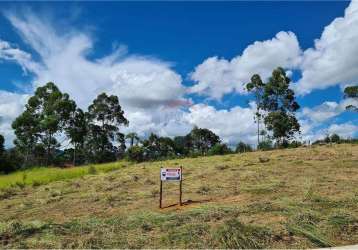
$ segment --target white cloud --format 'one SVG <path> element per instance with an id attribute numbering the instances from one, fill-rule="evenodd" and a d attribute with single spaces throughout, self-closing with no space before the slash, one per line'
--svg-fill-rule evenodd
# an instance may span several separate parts
<path id="1" fill-rule="evenodd" d="M 348 122 L 349 123 L 337 124 L 332 124 L 327 130 L 328 134 L 330 134 L 330 135 L 335 133 L 344 138 L 350 138 L 354 136 L 358 131 L 358 126 Z"/>
<path id="2" fill-rule="evenodd" d="M 344 85 L 357 83 L 358 75 L 358 56 L 357 58 L 358 50 L 358 1 L 351 1 L 350 5 L 345 11 L 344 17 L 337 18 L 327 26 L 324 29 L 320 39 L 315 40 L 315 44 L 314 48 L 307 49 L 304 53 L 302 62 L 300 68 L 302 71 L 302 77 L 298 82 L 295 90 L 302 94 L 308 93 L 315 89 L 322 89 L 339 84 Z"/>
<path id="3" fill-rule="evenodd" d="M 5 91 L 0 91 L 0 128 L 1 134 L 3 134 L 6 140 L 5 143 L 6 146 L 10 146 L 14 138 L 14 134 L 11 125 L 12 121 L 22 112 L 24 104 L 26 103 L 29 96 L 24 94 L 24 95 L 20 94 L 12 93 Z"/>
<path id="4" fill-rule="evenodd" d="M 25 12 L 21 14 L 7 13 L 6 16 L 21 36 L 32 48 L 40 56 L 40 60 L 34 61 L 28 53 L 10 47 L 9 43 L 4 41 L 0 43 L 0 58 L 16 60 L 23 67 L 35 75 L 34 86 L 42 85 L 49 81 L 55 82 L 63 92 L 68 92 L 83 107 L 87 106 L 99 92 L 106 91 L 116 94 L 129 106 L 154 106 L 169 105 L 181 100 L 185 90 L 181 84 L 182 80 L 180 75 L 171 70 L 170 64 L 157 59 L 135 56 L 125 55 L 125 50 L 122 46 L 105 57 L 93 60 L 89 59 L 88 55 L 93 51 L 93 44 L 91 36 L 85 33 L 74 30 L 68 30 L 66 34 L 59 35 L 49 21 L 40 19 L 31 12 Z"/>
<path id="5" fill-rule="evenodd" d="M 216 110 L 214 107 L 202 104 L 197 104 L 189 107 L 189 113 L 185 114 L 184 118 L 189 124 L 196 125 L 199 127 L 206 128 L 210 129 L 222 138 L 224 142 L 232 145 L 236 143 L 240 140 L 253 144 L 256 142 L 256 127 L 253 119 L 255 110 L 254 107 L 243 108 L 238 106 L 227 110 L 225 109 L 220 110 Z"/>
<path id="6" fill-rule="evenodd" d="M 339 85 L 343 87 L 347 85 L 357 84 L 358 75 L 358 57 L 353 55 L 358 54 L 358 1 L 351 1 L 345 12 L 344 16 L 336 18 L 328 25 L 324 29 L 320 38 L 315 40 L 314 47 L 307 49 L 302 53 L 295 34 L 291 32 L 279 32 L 274 39 L 261 42 L 256 42 L 246 48 L 241 55 L 235 57 L 231 60 L 220 58 L 216 56 L 208 58 L 201 64 L 197 66 L 191 75 L 191 79 L 198 83 L 191 88 L 191 92 L 208 96 L 219 100 L 224 94 L 233 92 L 244 93 L 244 86 L 249 80 L 252 75 L 257 73 L 261 75 L 263 79 L 269 77 L 273 69 L 280 66 L 291 72 L 292 68 L 301 70 L 301 77 L 294 85 L 296 92 L 300 94 L 306 94 L 316 89 L 325 89 L 332 86 Z"/>
<path id="7" fill-rule="evenodd" d="M 249 82 L 252 75 L 257 73 L 264 79 L 268 78 L 271 74 L 273 69 L 279 66 L 286 68 L 294 68 L 299 64 L 301 51 L 296 37 L 294 33 L 280 31 L 273 39 L 264 41 L 258 41 L 248 46 L 243 52 L 241 56 L 237 56 L 230 60 L 222 59 L 215 57 L 211 57 L 207 59 L 201 64 L 196 67 L 194 72 L 191 73 L 191 79 L 198 83 L 191 88 L 191 92 L 209 96 L 216 99 L 220 99 L 223 95 L 234 91 L 240 93 L 245 93 L 244 85 Z"/>
<path id="8" fill-rule="evenodd" d="M 194 125 L 211 129 L 221 137 L 223 141 L 232 145 L 240 140 L 253 144 L 256 142 L 256 127 L 253 120 L 254 107 L 243 108 L 238 106 L 227 109 L 218 110 L 214 107 L 201 104 L 193 105 L 185 96 L 188 90 L 182 83 L 182 77 L 173 70 L 170 63 L 149 57 L 128 55 L 125 47 L 121 46 L 108 55 L 93 59 L 94 40 L 92 36 L 82 31 L 70 29 L 63 34 L 46 19 L 40 19 L 31 12 L 19 13 L 7 12 L 7 17 L 23 39 L 37 55 L 33 55 L 18 48 L 13 44 L 0 39 L 0 59 L 15 62 L 34 76 L 33 88 L 53 80 L 63 91 L 69 93 L 82 108 L 86 108 L 95 97 L 101 92 L 118 95 L 130 123 L 129 128 L 123 128 L 124 132 L 136 131 L 143 137 L 152 131 L 166 137 L 187 134 Z M 189 77 L 197 83 L 189 89 L 190 93 L 205 95 L 215 99 L 220 99 L 227 93 L 236 92 L 240 94 L 245 93 L 244 86 L 253 74 L 258 73 L 265 79 L 269 77 L 273 69 L 279 66 L 286 68 L 289 75 L 292 69 L 302 69 L 302 78 L 296 86 L 296 90 L 303 94 L 315 89 L 324 88 L 340 83 L 349 84 L 358 78 L 358 59 L 354 56 L 358 51 L 358 47 L 355 42 L 358 38 L 357 4 L 352 1 L 343 18 L 338 18 L 325 28 L 320 39 L 315 42 L 315 47 L 302 52 L 295 34 L 291 32 L 280 32 L 270 40 L 256 42 L 247 47 L 241 54 L 229 60 L 216 57 L 210 57 L 196 67 Z M 332 125 L 325 130 L 320 129 L 320 125 L 343 112 L 344 108 L 351 100 L 344 100 L 340 102 L 326 102 L 316 107 L 303 109 L 299 114 L 303 139 L 316 139 L 328 131 L 337 131 L 352 135 L 358 127 L 349 123 Z M 0 114 L 3 118 L 0 131 L 5 134 L 9 142 L 13 138 L 10 123 L 20 113 L 28 95 L 15 94 L 2 91 L 0 95 Z"/>
<path id="9" fill-rule="evenodd" d="M 335 117 L 339 115 L 343 112 L 345 111 L 345 109 L 348 105 L 352 105 L 357 106 L 358 104 L 358 100 L 352 99 L 345 99 L 337 103 L 338 102 L 333 102 L 327 101 L 319 105 L 312 108 L 304 107 L 301 112 L 300 116 L 305 116 L 305 117 L 313 122 L 318 123 L 322 123 L 326 121 L 331 118 Z"/>
<path id="10" fill-rule="evenodd" d="M 89 59 L 94 46 L 92 37 L 88 34 L 69 28 L 66 33 L 59 33 L 57 28 L 46 19 L 41 19 L 32 12 L 7 12 L 6 16 L 25 42 L 36 52 L 37 56 L 32 57 L 29 53 L 25 52 L 6 41 L 0 40 L 0 59 L 16 62 L 26 71 L 30 72 L 34 77 L 32 85 L 33 89 L 50 81 L 55 82 L 61 90 L 70 94 L 80 107 L 86 108 L 99 93 L 104 92 L 117 95 L 124 110 L 130 121 L 130 129 L 143 133 L 169 130 L 165 127 L 168 120 L 168 114 L 172 112 L 180 112 L 181 107 L 189 105 L 191 101 L 184 98 L 185 88 L 182 84 L 182 77 L 171 69 L 171 64 L 154 58 L 139 56 L 133 56 L 126 54 L 126 50 L 123 46 L 116 49 L 110 54 L 101 58 Z"/>
<path id="11" fill-rule="evenodd" d="M 358 126 L 353 125 L 349 122 L 340 124 L 328 124 L 336 121 L 333 118 L 337 117 L 345 111 L 346 106 L 351 105 L 358 105 L 358 100 L 352 99 L 344 99 L 339 102 L 333 102 L 327 101 L 323 103 L 312 108 L 305 107 L 300 113 L 298 113 L 299 122 L 301 126 L 301 134 L 302 140 L 308 141 L 309 140 L 312 142 L 319 139 L 323 139 L 327 134 L 332 135 L 330 134 L 336 133 L 345 138 L 354 136 L 357 131 Z"/>

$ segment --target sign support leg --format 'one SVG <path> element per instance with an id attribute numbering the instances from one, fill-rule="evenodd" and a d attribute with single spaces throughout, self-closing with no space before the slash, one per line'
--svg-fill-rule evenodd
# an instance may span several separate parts
<path id="1" fill-rule="evenodd" d="M 160 193 L 159 204 L 159 208 L 162 208 L 162 180 L 160 180 Z"/>
<path id="2" fill-rule="evenodd" d="M 180 172 L 181 176 L 180 181 L 180 187 L 179 202 L 180 206 L 182 206 L 182 167 L 180 167 Z"/>

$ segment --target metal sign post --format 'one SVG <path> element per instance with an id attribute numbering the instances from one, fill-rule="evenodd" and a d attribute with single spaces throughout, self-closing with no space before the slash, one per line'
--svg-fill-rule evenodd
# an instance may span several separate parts
<path id="1" fill-rule="evenodd" d="M 160 191 L 159 204 L 159 208 L 162 208 L 162 197 L 163 181 L 178 181 L 180 182 L 179 187 L 179 201 L 180 207 L 182 204 L 182 167 L 178 168 L 161 168 L 160 173 Z"/>

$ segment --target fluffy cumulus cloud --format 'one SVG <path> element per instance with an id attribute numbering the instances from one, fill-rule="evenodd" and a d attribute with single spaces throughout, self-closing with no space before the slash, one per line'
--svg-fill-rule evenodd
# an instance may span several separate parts
<path id="1" fill-rule="evenodd" d="M 336 124 L 331 122 L 335 122 L 337 117 L 346 111 L 346 106 L 351 105 L 358 106 L 358 100 L 354 99 L 344 99 L 339 102 L 326 101 L 318 105 L 311 108 L 305 107 L 298 114 L 299 121 L 301 126 L 301 134 L 303 140 L 312 142 L 318 139 L 324 138 L 327 134 L 331 134 L 336 133 L 343 137 L 353 137 L 358 131 L 358 126 L 353 125 L 351 122 Z"/>
<path id="2" fill-rule="evenodd" d="M 239 139 L 251 144 L 254 144 L 256 139 L 256 127 L 253 119 L 255 111 L 255 107 L 252 105 L 247 108 L 238 107 L 234 107 L 230 109 L 216 110 L 214 107 L 202 104 L 197 104 L 190 107 L 189 111 L 184 118 L 188 123 L 202 127 L 208 128 L 220 136 L 224 140 L 222 141 L 231 145 L 235 144 Z"/>
<path id="3" fill-rule="evenodd" d="M 260 74 L 263 79 L 267 79 L 274 68 L 281 66 L 288 70 L 301 70 L 302 76 L 294 86 L 296 90 L 301 94 L 339 84 L 352 84 L 358 77 L 358 50 L 358 2 L 352 1 L 342 17 L 336 19 L 325 28 L 320 38 L 315 41 L 314 47 L 302 51 L 294 33 L 280 31 L 272 40 L 258 41 L 250 45 L 240 54 L 229 60 L 215 56 L 208 58 L 195 68 L 189 77 L 195 84 L 189 88 L 182 85 L 182 77 L 173 70 L 170 63 L 155 58 L 128 54 L 125 47 L 117 47 L 110 54 L 94 59 L 94 38 L 88 33 L 67 27 L 57 27 L 48 20 L 39 17 L 31 12 L 8 12 L 4 14 L 31 51 L 24 51 L 11 41 L 0 38 L 0 59 L 17 63 L 25 72 L 33 76 L 32 91 L 38 86 L 50 81 L 55 82 L 61 90 L 68 93 L 82 108 L 86 108 L 99 93 L 105 92 L 119 96 L 120 101 L 130 122 L 130 127 L 123 128 L 123 132 L 137 131 L 142 137 L 152 132 L 165 136 L 182 135 L 189 132 L 194 125 L 210 129 L 219 135 L 223 141 L 232 145 L 239 140 L 254 144 L 256 131 L 253 119 L 255 106 L 251 105 L 245 108 L 238 106 L 219 110 L 212 106 L 193 103 L 186 94 L 203 95 L 219 101 L 225 94 L 232 93 L 245 94 L 244 86 L 253 74 Z M 303 108 L 299 114 L 303 139 L 312 141 L 327 133 L 335 132 L 343 136 L 351 136 L 357 133 L 357 126 L 351 123 L 346 123 L 320 126 L 341 113 L 348 104 L 358 105 L 356 100 L 344 100 L 340 102 L 325 102 L 313 108 Z M 6 135 L 8 142 L 12 140 L 11 121 L 21 112 L 28 97 L 32 92 L 21 94 L 0 91 L 0 132 Z"/>
<path id="4" fill-rule="evenodd" d="M 358 53 L 358 1 L 352 1 L 347 8 L 343 17 L 338 17 L 325 27 L 320 38 L 315 41 L 313 48 L 309 48 L 302 52 L 295 34 L 291 32 L 279 32 L 273 39 L 260 42 L 256 42 L 246 48 L 243 53 L 229 60 L 215 56 L 208 58 L 195 68 L 191 75 L 191 79 L 197 83 L 191 88 L 191 92 L 197 93 L 218 99 L 222 98 L 224 94 L 232 92 L 244 93 L 244 84 L 248 82 L 251 76 L 256 73 L 260 74 L 264 79 L 268 77 L 274 68 L 281 66 L 289 71 L 293 69 L 301 71 L 301 78 L 295 83 L 294 88 L 300 94 L 306 94 L 316 89 L 324 89 L 331 86 L 338 85 L 344 86 L 356 84 L 358 76 L 358 57 L 354 56 Z"/>
<path id="5" fill-rule="evenodd" d="M 339 135 L 342 137 L 347 138 L 351 138 L 355 135 L 358 130 L 358 126 L 349 122 L 348 123 L 338 124 L 333 124 L 330 126 L 329 126 L 327 130 L 328 134 L 334 134 L 334 133 Z"/>
<path id="6" fill-rule="evenodd" d="M 350 105 L 357 106 L 358 104 L 358 100 L 354 99 L 345 99 L 338 103 L 337 102 L 333 102 L 327 101 L 319 105 L 312 108 L 304 107 L 300 115 L 301 117 L 305 117 L 309 120 L 316 123 L 322 123 L 330 119 L 339 115 L 345 111 L 347 106 Z"/>
<path id="7" fill-rule="evenodd" d="M 312 123 L 307 120 L 302 120 L 301 122 L 300 120 L 301 128 L 301 133 L 302 131 L 301 139 L 306 142 L 313 142 L 320 139 L 324 139 L 327 135 L 337 134 L 343 138 L 352 138 L 356 136 L 358 132 L 358 126 L 350 122 L 336 124 L 332 124 L 327 127 L 321 128 L 317 127 L 317 124 Z"/>
<path id="8" fill-rule="evenodd" d="M 358 75 L 358 56 L 357 58 L 358 50 L 358 1 L 352 1 L 345 11 L 344 17 L 336 18 L 334 21 L 324 28 L 323 32 L 320 38 L 316 40 L 314 48 L 307 49 L 304 53 L 300 68 L 302 71 L 302 77 L 298 82 L 296 88 L 297 91 L 302 94 L 308 93 L 315 89 L 322 89 L 339 84 L 342 85 L 348 85 L 357 83 Z"/>
<path id="9" fill-rule="evenodd" d="M 264 80 L 271 75 L 273 69 L 280 66 L 286 68 L 294 68 L 299 64 L 301 51 L 299 45 L 296 35 L 291 32 L 279 32 L 275 37 L 270 40 L 262 41 L 258 41 L 250 45 L 243 51 L 242 55 L 237 56 L 230 60 L 222 59 L 215 57 L 211 57 L 207 59 L 201 64 L 197 66 L 191 74 L 191 79 L 198 83 L 191 88 L 191 92 L 209 96 L 216 99 L 220 99 L 223 95 L 234 91 L 240 93 L 245 93 L 244 85 L 248 82 L 253 74 L 259 74 Z"/>
<path id="10" fill-rule="evenodd" d="M 6 146 L 9 146 L 14 138 L 13 129 L 12 131 L 11 125 L 12 121 L 18 116 L 18 114 L 22 112 L 24 105 L 26 102 L 29 96 L 27 95 L 13 93 L 5 91 L 0 91 L 0 128 L 1 134 L 3 134 L 6 139 Z"/>
<path id="11" fill-rule="evenodd" d="M 40 56 L 40 60 L 34 61 L 29 54 L 18 49 L 14 49 L 8 46 L 8 54 L 13 54 L 12 59 L 16 61 L 29 71 L 35 75 L 34 87 L 53 80 L 61 89 L 73 96 L 80 106 L 85 107 L 101 91 L 106 91 L 117 94 L 123 102 L 129 106 L 158 106 L 181 102 L 184 89 L 181 83 L 181 76 L 172 71 L 168 63 L 155 59 L 125 55 L 125 51 L 121 46 L 106 57 L 95 60 L 88 59 L 88 55 L 93 49 L 93 40 L 90 35 L 75 30 L 69 31 L 64 35 L 59 35 L 53 27 L 30 12 L 21 14 L 7 13 L 7 17 L 21 36 Z"/>
<path id="12" fill-rule="evenodd" d="M 70 94 L 80 107 L 86 108 L 99 93 L 104 92 L 117 95 L 130 121 L 130 127 L 125 130 L 135 130 L 142 134 L 149 132 L 166 131 L 170 114 L 181 112 L 180 110 L 190 104 L 190 100 L 184 98 L 185 89 L 183 85 L 181 76 L 171 69 L 171 64 L 151 57 L 127 55 L 125 47 L 118 47 L 112 53 L 101 58 L 89 59 L 89 55 L 94 50 L 93 38 L 88 34 L 74 30 L 69 30 L 63 34 L 48 20 L 43 20 L 29 11 L 17 13 L 9 12 L 5 15 L 18 33 L 37 55 L 36 60 L 31 54 L 20 49 L 8 41 L 0 40 L 0 59 L 16 62 L 27 72 L 33 75 L 32 89 L 51 81 L 56 83 L 62 91 Z M 3 119 L 2 123 L 9 129 L 10 119 Z M 15 116 L 20 113 L 20 109 L 16 109 Z M 10 103 L 8 99 L 2 101 Z M 24 104 L 19 102 L 20 106 Z"/>

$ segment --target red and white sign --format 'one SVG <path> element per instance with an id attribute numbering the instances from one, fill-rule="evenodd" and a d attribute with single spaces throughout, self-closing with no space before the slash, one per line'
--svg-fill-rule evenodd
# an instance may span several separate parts
<path id="1" fill-rule="evenodd" d="M 161 181 L 181 181 L 182 177 L 181 168 L 161 168 Z"/>

